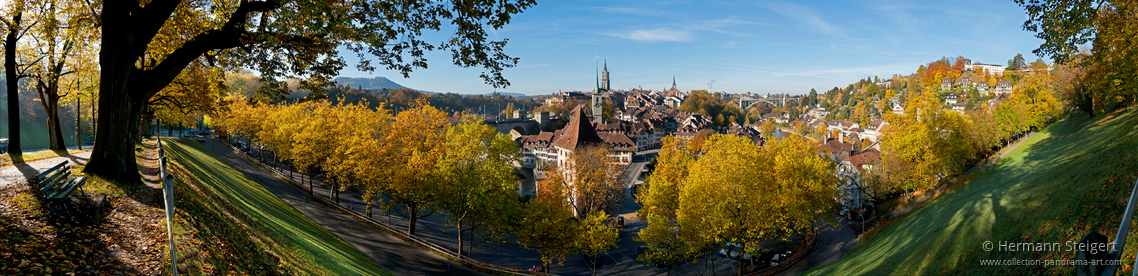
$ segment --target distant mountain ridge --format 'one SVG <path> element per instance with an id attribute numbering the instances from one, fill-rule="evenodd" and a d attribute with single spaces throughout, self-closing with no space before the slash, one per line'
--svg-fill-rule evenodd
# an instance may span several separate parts
<path id="1" fill-rule="evenodd" d="M 333 80 L 337 85 L 347 85 L 351 88 L 374 89 L 412 89 L 394 82 L 385 77 L 365 78 L 341 77 L 338 77 Z"/>
<path id="2" fill-rule="evenodd" d="M 364 78 L 346 77 L 336 77 L 333 81 L 338 85 L 347 85 L 351 88 L 368 90 L 391 89 L 411 89 L 426 94 L 436 94 L 440 92 L 426 91 L 403 86 L 385 77 Z M 522 93 L 500 92 L 488 92 L 481 95 L 491 96 L 495 94 L 500 94 L 504 96 L 511 96 L 517 98 L 527 97 L 530 96 Z"/>

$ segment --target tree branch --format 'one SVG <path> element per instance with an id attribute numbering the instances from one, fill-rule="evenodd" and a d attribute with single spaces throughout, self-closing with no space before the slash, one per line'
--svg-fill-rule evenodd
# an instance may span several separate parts
<path id="1" fill-rule="evenodd" d="M 232 48 L 251 43 L 248 33 L 244 28 L 245 21 L 250 13 L 257 12 L 264 12 L 279 7 L 279 2 L 273 1 L 257 1 L 244 3 L 235 11 L 228 22 L 219 30 L 210 30 L 197 35 L 182 45 L 153 68 L 148 70 L 134 69 L 135 73 L 143 77 L 130 79 L 137 85 L 141 82 L 163 85 L 150 85 L 150 87 L 137 87 L 131 90 L 134 93 L 139 93 L 147 98 L 160 90 L 166 84 L 170 82 L 191 62 L 210 50 Z"/>

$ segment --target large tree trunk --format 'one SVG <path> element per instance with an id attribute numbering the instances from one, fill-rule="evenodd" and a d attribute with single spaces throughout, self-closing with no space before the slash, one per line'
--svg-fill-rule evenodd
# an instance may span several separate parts
<path id="1" fill-rule="evenodd" d="M 56 67 L 52 68 L 50 74 L 37 76 L 37 89 L 40 95 L 41 104 L 48 115 L 49 149 L 54 150 L 66 150 L 65 142 L 62 134 L 62 130 L 59 113 L 59 90 L 58 81 L 59 72 L 62 67 L 62 62 Z M 51 66 L 57 66 L 54 62 Z"/>
<path id="2" fill-rule="evenodd" d="M 16 62 L 15 58 L 17 42 L 17 34 L 21 20 L 22 12 L 18 11 L 14 17 L 5 39 L 5 59 L 4 64 L 7 89 L 9 132 L 9 139 L 8 152 L 16 154 L 21 154 L 20 131 L 19 94 L 18 96 L 19 88 L 18 84 L 19 78 L 16 72 Z"/>
<path id="3" fill-rule="evenodd" d="M 96 133 L 95 144 L 90 161 L 86 167 L 85 172 L 120 182 L 140 182 L 139 175 L 132 148 L 135 135 L 139 132 L 138 123 L 146 100 L 135 100 L 132 93 L 127 93 L 121 73 L 117 74 L 111 68 L 103 67 L 101 72 L 100 93 L 100 110 L 106 112 L 101 112 L 97 122 L 100 127 Z M 102 51 L 107 52 L 109 47 L 104 46 Z"/>
<path id="4" fill-rule="evenodd" d="M 139 1 L 124 0 L 104 0 L 101 16 L 101 27 L 99 109 L 107 111 L 98 117 L 97 124 L 101 126 L 96 134 L 95 146 L 85 172 L 119 182 L 139 182 L 140 178 L 132 149 L 134 141 L 133 136 L 139 133 L 139 123 L 150 97 L 166 86 L 191 62 L 210 50 L 232 48 L 246 44 L 240 39 L 246 35 L 244 27 L 248 14 L 276 8 L 280 3 L 255 1 L 243 3 L 222 28 L 200 33 L 171 52 L 161 61 L 147 59 L 145 54 L 148 47 L 182 1 L 151 1 L 143 6 Z M 136 63 L 146 67 L 139 68 Z"/>
<path id="5" fill-rule="evenodd" d="M 53 108 L 47 109 L 48 115 L 49 146 L 49 149 L 53 150 L 66 150 L 65 142 L 62 134 L 62 130 L 59 115 L 58 98 L 56 97 L 49 96 L 49 98 L 54 98 L 44 105 L 49 105 Z"/>

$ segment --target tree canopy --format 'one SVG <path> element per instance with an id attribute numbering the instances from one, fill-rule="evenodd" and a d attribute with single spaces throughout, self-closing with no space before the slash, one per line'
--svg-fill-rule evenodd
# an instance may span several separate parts
<path id="1" fill-rule="evenodd" d="M 99 132 L 96 136 L 96 147 L 86 171 L 119 181 L 137 182 L 137 168 L 133 160 L 131 135 L 137 132 L 150 99 L 176 79 L 187 66 L 196 60 L 232 71 L 250 67 L 260 72 L 262 85 L 256 92 L 269 98 L 280 98 L 288 91 L 285 79 L 298 79 L 300 88 L 319 93 L 330 86 L 330 78 L 346 65 L 338 50 L 344 47 L 362 57 L 356 68 L 366 70 L 380 68 L 399 71 L 406 77 L 414 68 L 427 68 L 426 52 L 436 50 L 451 51 L 452 62 L 461 67 L 484 67 L 481 77 L 489 84 L 500 87 L 510 84 L 501 74 L 501 70 L 514 66 L 518 59 L 504 54 L 505 40 L 489 40 L 487 30 L 501 28 L 511 20 L 512 16 L 535 4 L 532 0 L 484 2 L 454 1 L 417 1 L 395 2 L 373 1 L 290 1 L 285 0 L 239 1 L 162 0 L 145 2 L 118 0 L 102 1 L 100 24 L 102 31 L 100 62 L 101 71 Z M 425 34 L 445 29 L 455 30 L 450 38 L 437 43 L 429 42 Z"/>

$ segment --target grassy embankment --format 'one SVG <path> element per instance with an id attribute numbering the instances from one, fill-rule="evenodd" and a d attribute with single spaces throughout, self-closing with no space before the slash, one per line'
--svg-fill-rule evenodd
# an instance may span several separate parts
<path id="1" fill-rule="evenodd" d="M 174 163 L 170 171 L 179 178 L 175 183 L 177 198 L 175 228 L 183 274 L 194 275 L 234 274 L 239 275 L 391 275 L 374 265 L 368 257 L 305 217 L 270 193 L 218 160 L 197 142 L 189 139 L 164 140 Z M 123 273 L 145 275 L 170 274 L 161 190 L 143 185 L 124 185 L 91 176 L 84 187 L 86 194 L 104 194 L 109 205 L 94 221 L 85 216 L 64 215 L 60 205 L 40 200 L 31 186 L 23 183 L 0 189 L 0 275 L 29 275 L 52 274 L 107 275 Z M 71 205 L 71 214 L 91 213 L 91 208 L 81 205 Z M 142 152 L 138 151 L 135 156 L 145 164 L 153 165 Z M 153 148 L 153 142 L 148 142 L 137 147 Z M 77 166 L 73 172 L 81 174 L 82 166 Z"/>
<path id="2" fill-rule="evenodd" d="M 1008 274 L 1072 274 L 1074 266 L 1022 265 L 1018 266 L 980 265 L 984 259 L 1023 260 L 1075 259 L 1075 252 L 1068 251 L 1067 242 L 1075 243 L 1092 229 L 1113 239 L 1121 222 L 1123 213 L 1138 174 L 1138 110 L 1129 109 L 1089 118 L 1082 114 L 1073 115 L 1040 131 L 987 170 L 970 176 L 951 190 L 873 232 L 868 233 L 863 244 L 839 260 L 810 271 L 807 275 L 851 275 Z M 1138 243 L 1138 226 L 1131 226 L 1123 257 L 1125 263 L 1119 275 L 1130 274 Z M 1054 251 L 1012 251 L 998 247 L 1002 243 L 1060 243 L 1061 247 Z M 992 251 L 984 250 L 984 242 L 993 242 Z"/>
<path id="3" fill-rule="evenodd" d="M 190 256 L 203 255 L 209 260 L 223 257 L 224 261 L 207 261 L 222 271 L 235 270 L 242 274 L 265 274 L 267 269 L 275 274 L 390 275 L 373 264 L 370 258 L 318 225 L 241 173 L 218 159 L 199 143 L 191 139 L 164 139 L 166 150 L 177 165 L 175 174 L 184 179 L 192 178 L 191 183 L 181 183 L 175 193 L 181 197 L 177 204 L 176 230 L 181 238 L 189 240 L 187 248 L 179 249 L 179 253 Z M 226 262 L 234 262 L 227 267 Z"/>

